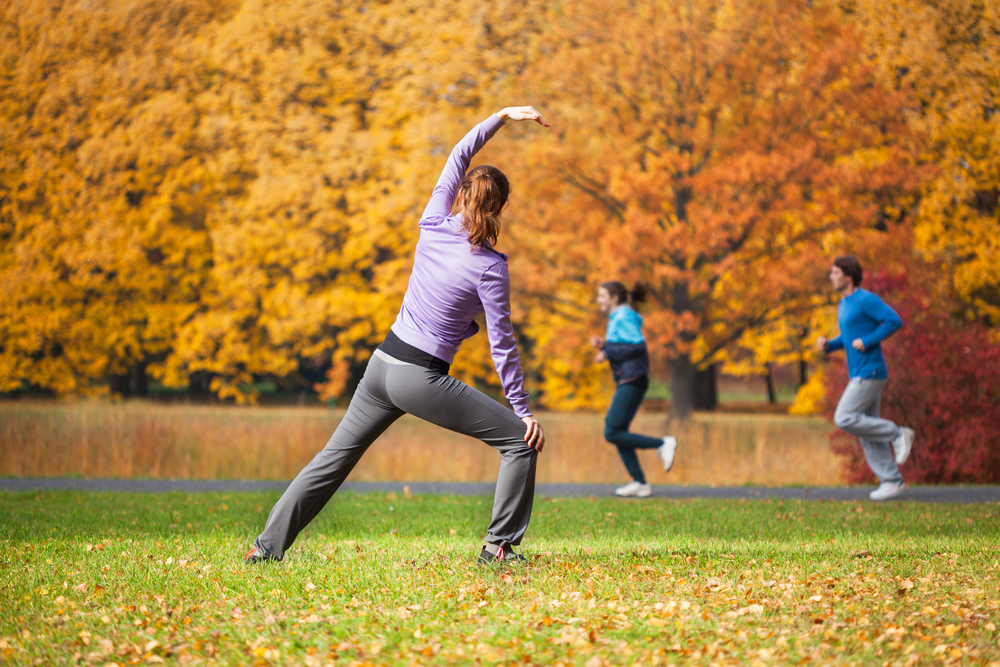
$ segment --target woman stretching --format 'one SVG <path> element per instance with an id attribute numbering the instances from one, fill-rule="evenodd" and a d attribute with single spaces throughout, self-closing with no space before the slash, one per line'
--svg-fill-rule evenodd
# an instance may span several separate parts
<path id="1" fill-rule="evenodd" d="M 669 471 L 673 464 L 677 442 L 674 436 L 656 438 L 632 433 L 628 430 L 649 386 L 649 358 L 641 327 L 643 319 L 628 303 L 640 303 L 646 299 L 647 287 L 639 282 L 631 292 L 619 281 L 604 282 L 599 288 L 596 301 L 602 312 L 609 313 L 606 340 L 596 336 L 591 338 L 592 345 L 599 350 L 594 361 L 601 363 L 606 360 L 610 362 L 617 388 L 606 418 L 605 439 L 616 446 L 627 471 L 634 481 L 615 490 L 617 496 L 649 497 L 653 491 L 646 480 L 635 449 L 657 449 L 665 471 Z"/>
<path id="2" fill-rule="evenodd" d="M 245 561 L 281 560 L 299 533 L 324 507 L 371 444 L 398 418 L 408 413 L 458 433 L 478 438 L 502 453 L 491 522 L 479 560 L 518 562 L 526 560 L 510 548 L 520 543 L 528 525 L 532 509 L 537 455 L 546 443 L 543 430 L 530 412 L 510 317 L 510 291 L 507 256 L 493 248 L 500 232 L 500 215 L 508 201 L 509 181 L 497 168 L 483 165 L 465 173 L 472 158 L 508 120 L 533 120 L 546 127 L 550 126 L 533 107 L 505 108 L 474 127 L 453 149 L 419 222 L 420 231 L 411 277 L 396 321 L 370 360 L 346 413 L 329 442 L 295 478 L 274 507 Z M 462 342 L 479 331 L 475 318 L 484 312 L 491 353 L 512 411 L 448 374 L 454 357 Z"/>

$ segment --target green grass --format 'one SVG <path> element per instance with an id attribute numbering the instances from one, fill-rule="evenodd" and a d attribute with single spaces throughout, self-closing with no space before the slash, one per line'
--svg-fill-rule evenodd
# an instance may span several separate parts
<path id="1" fill-rule="evenodd" d="M 770 501 L 538 499 L 522 552 L 532 560 L 529 568 L 481 568 L 472 563 L 490 514 L 491 498 L 340 494 L 301 536 L 282 563 L 245 567 L 241 559 L 277 497 L 268 493 L 147 495 L 62 492 L 0 495 L 0 661 L 18 665 L 51 664 L 391 664 L 641 664 L 989 664 L 1000 659 L 997 628 L 1000 599 L 1000 524 L 997 506 Z"/>

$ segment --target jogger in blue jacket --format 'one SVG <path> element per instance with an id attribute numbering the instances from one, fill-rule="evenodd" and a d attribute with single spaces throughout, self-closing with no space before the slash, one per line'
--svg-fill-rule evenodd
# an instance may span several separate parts
<path id="1" fill-rule="evenodd" d="M 906 488 L 899 469 L 909 455 L 914 438 L 914 430 L 880 417 L 881 391 L 887 382 L 888 374 L 880 343 L 903 325 L 899 315 L 875 294 L 860 288 L 863 272 L 860 262 L 855 256 L 836 257 L 829 276 L 832 286 L 843 294 L 838 309 L 838 322 L 842 334 L 831 340 L 821 337 L 817 341 L 818 348 L 827 353 L 842 349 L 846 351 L 850 380 L 839 401 L 834 417 L 835 425 L 860 438 L 867 462 L 882 484 L 869 495 L 872 500 L 879 501 L 899 496 Z"/>
<path id="2" fill-rule="evenodd" d="M 634 481 L 615 490 L 618 496 L 648 497 L 652 491 L 646 480 L 635 450 L 640 449 L 657 449 L 666 471 L 672 468 L 677 442 L 674 436 L 655 438 L 629 432 L 629 428 L 649 386 L 649 357 L 641 329 L 642 318 L 629 303 L 642 303 L 647 293 L 646 286 L 640 282 L 631 292 L 619 280 L 602 283 L 598 290 L 597 303 L 602 311 L 610 314 L 605 338 L 593 336 L 590 342 L 598 350 L 595 360 L 600 363 L 606 360 L 610 362 L 617 388 L 606 418 L 605 439 L 616 446 L 624 465 Z"/>

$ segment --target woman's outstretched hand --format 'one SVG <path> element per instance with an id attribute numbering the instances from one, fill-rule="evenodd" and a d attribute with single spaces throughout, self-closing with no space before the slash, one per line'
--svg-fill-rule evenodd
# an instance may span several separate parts
<path id="1" fill-rule="evenodd" d="M 540 113 L 531 106 L 524 106 L 520 107 L 507 107 L 496 113 L 503 121 L 512 120 L 519 121 L 528 120 L 532 120 L 545 127 L 550 127 L 550 125 Z"/>
<path id="2" fill-rule="evenodd" d="M 525 436 L 525 440 L 529 446 L 541 453 L 545 443 L 545 436 L 542 428 L 538 421 L 533 417 L 525 417 L 521 419 L 527 425 L 527 430 Z"/>

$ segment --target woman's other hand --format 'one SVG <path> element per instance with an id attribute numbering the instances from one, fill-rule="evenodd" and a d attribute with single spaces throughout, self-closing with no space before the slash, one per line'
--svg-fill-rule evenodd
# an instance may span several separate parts
<path id="1" fill-rule="evenodd" d="M 512 120 L 519 121 L 532 120 L 545 127 L 550 127 L 550 125 L 541 114 L 537 110 L 530 106 L 524 106 L 520 107 L 507 107 L 496 113 L 503 121 Z"/>
<path id="2" fill-rule="evenodd" d="M 525 436 L 525 440 L 529 446 L 541 453 L 545 443 L 545 436 L 542 428 L 539 422 L 533 417 L 525 417 L 521 419 L 527 425 L 527 430 Z"/>

